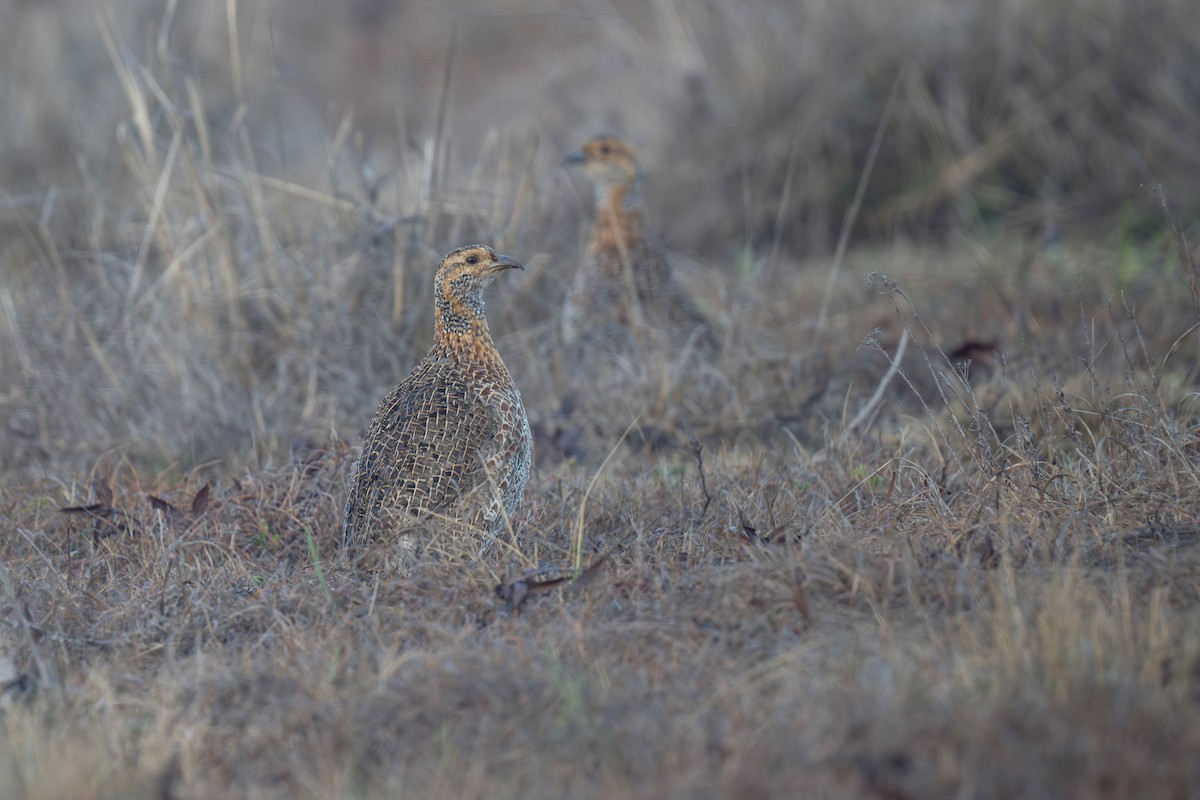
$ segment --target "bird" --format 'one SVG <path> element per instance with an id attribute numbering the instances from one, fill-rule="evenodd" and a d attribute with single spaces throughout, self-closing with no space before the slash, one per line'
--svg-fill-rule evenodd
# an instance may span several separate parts
<path id="1" fill-rule="evenodd" d="M 719 349 L 712 327 L 694 301 L 673 278 L 666 254 L 653 238 L 646 224 L 643 197 L 644 177 L 637 155 L 629 144 L 616 136 L 602 135 L 589 139 L 563 159 L 563 166 L 584 168 L 594 187 L 595 212 L 584 259 L 568 291 L 561 316 L 561 339 L 577 359 L 598 347 L 619 351 L 653 341 L 677 348 L 691 339 L 697 348 L 714 353 Z"/>
<path id="2" fill-rule="evenodd" d="M 504 527 L 521 502 L 532 464 L 532 432 L 518 388 L 495 346 L 485 318 L 483 292 L 499 273 L 524 266 L 487 246 L 478 244 L 458 248 L 447 254 L 436 269 L 434 281 L 434 343 L 423 359 L 380 403 L 366 431 L 359 458 L 353 467 L 344 512 L 342 544 L 355 551 L 375 541 L 397 541 L 411 551 L 422 528 L 434 519 L 455 518 L 483 531 L 486 547 Z"/>

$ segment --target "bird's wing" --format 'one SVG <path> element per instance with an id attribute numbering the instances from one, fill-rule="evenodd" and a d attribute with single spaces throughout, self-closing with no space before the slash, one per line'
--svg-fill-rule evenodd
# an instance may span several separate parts
<path id="1" fill-rule="evenodd" d="M 358 532 L 385 509 L 411 512 L 420 515 L 448 510 L 463 496 L 487 479 L 479 443 L 494 440 L 499 424 L 494 414 L 487 412 L 457 366 L 436 360 L 424 362 L 388 395 L 378 409 L 366 434 L 346 508 L 346 532 Z"/>

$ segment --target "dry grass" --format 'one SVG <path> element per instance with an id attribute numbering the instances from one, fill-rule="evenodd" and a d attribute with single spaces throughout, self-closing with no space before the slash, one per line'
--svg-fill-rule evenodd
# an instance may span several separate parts
<path id="1" fill-rule="evenodd" d="M 17 797 L 1200 797 L 1200 431 L 1197 267 L 1182 244 L 1199 203 L 1200 165 L 1186 131 L 1199 129 L 1200 9 L 1192 3 L 1050 2 L 816 2 L 615 3 L 554 11 L 512 0 L 490 16 L 428 4 L 212 3 L 60 2 L 0 4 L 0 371 L 0 523 L 0 784 Z M 352 450 L 373 406 L 427 348 L 432 267 L 445 250 L 481 239 L 526 261 L 523 277 L 493 288 L 489 319 L 538 427 L 538 469 L 511 532 L 482 560 L 451 536 L 430 541 L 423 561 L 384 576 L 357 572 L 334 545 Z M 613 386 L 570 386 L 553 334 L 590 199 L 554 165 L 585 136 L 607 127 L 633 137 L 650 166 L 649 205 L 686 281 L 724 332 L 722 358 L 700 366 L 677 354 L 650 354 Z M 829 255 L 861 184 L 848 250 Z M 1163 178 L 1176 228 L 1148 186 Z"/>

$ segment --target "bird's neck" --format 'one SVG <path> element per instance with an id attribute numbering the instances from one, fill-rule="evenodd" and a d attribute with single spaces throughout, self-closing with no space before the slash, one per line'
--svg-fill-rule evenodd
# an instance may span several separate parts
<path id="1" fill-rule="evenodd" d="M 482 300 L 466 304 L 451 297 L 448 302 L 438 302 L 435 312 L 435 348 L 450 356 L 490 359 L 499 359 L 487 322 L 483 315 Z"/>
<path id="2" fill-rule="evenodd" d="M 590 246 L 593 251 L 611 250 L 623 252 L 642 240 L 644 213 L 638 182 L 630 182 L 615 187 L 597 197 L 596 216 L 592 230 Z"/>

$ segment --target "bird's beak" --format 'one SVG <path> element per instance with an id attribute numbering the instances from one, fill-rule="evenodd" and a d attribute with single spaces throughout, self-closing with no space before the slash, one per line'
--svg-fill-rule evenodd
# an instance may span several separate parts
<path id="1" fill-rule="evenodd" d="M 523 264 L 506 255 L 499 255 L 492 266 L 491 271 L 496 272 L 508 269 L 519 269 L 524 270 Z"/>
<path id="2" fill-rule="evenodd" d="M 561 166 L 565 167 L 585 164 L 587 159 L 585 153 L 581 150 L 576 150 L 565 156 L 561 162 Z"/>

